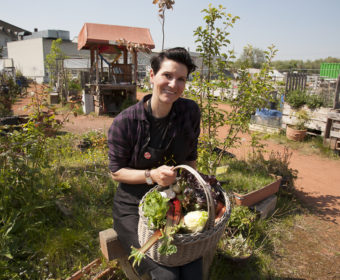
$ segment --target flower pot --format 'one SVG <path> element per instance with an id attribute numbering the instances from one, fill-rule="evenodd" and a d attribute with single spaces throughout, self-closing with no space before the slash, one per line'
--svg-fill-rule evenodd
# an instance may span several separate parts
<path id="1" fill-rule="evenodd" d="M 235 192 L 233 193 L 234 195 L 235 201 L 237 205 L 247 206 L 251 206 L 265 199 L 278 191 L 282 178 L 280 178 L 274 182 L 261 188 L 261 189 L 253 191 L 247 194 L 242 195 Z"/>
<path id="2" fill-rule="evenodd" d="M 307 131 L 308 130 L 299 130 L 294 128 L 294 127 L 287 125 L 286 130 L 286 135 L 287 139 L 295 141 L 303 141 L 304 137 L 305 138 Z"/>

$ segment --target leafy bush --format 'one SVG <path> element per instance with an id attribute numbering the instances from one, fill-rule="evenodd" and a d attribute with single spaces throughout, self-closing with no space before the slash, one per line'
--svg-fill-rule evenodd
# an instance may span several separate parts
<path id="1" fill-rule="evenodd" d="M 309 94 L 305 91 L 297 90 L 287 92 L 285 100 L 292 108 L 297 109 L 301 108 L 302 106 L 307 105 L 308 107 L 309 108 L 313 110 L 314 109 L 322 107 L 324 103 L 322 98 L 318 95 L 313 94 Z"/>
<path id="2" fill-rule="evenodd" d="M 324 104 L 324 102 L 322 98 L 318 95 L 312 94 L 314 95 L 309 95 L 307 99 L 306 103 L 309 108 L 313 110 L 314 109 L 322 107 Z"/>
<path id="3" fill-rule="evenodd" d="M 1 184 L 0 193 L 1 198 L 0 205 L 1 220 L 0 235 L 0 279 L 42 279 L 51 278 L 65 279 L 81 266 L 88 263 L 98 256 L 98 246 L 97 235 L 100 230 L 112 226 L 111 207 L 115 187 L 107 171 L 106 157 L 107 153 L 106 149 L 102 147 L 98 149 L 94 148 L 83 152 L 76 148 L 78 137 L 72 135 L 58 136 L 54 138 L 48 138 L 31 122 L 20 132 L 16 131 L 0 138 L 0 180 Z"/>
<path id="4" fill-rule="evenodd" d="M 301 107 L 306 104 L 308 97 L 307 99 L 307 95 L 305 91 L 295 90 L 287 93 L 286 96 L 285 101 L 292 107 L 296 109 Z"/>
<path id="5" fill-rule="evenodd" d="M 12 114 L 12 105 L 15 101 L 16 97 L 19 96 L 19 95 L 21 91 L 19 86 L 15 83 L 14 79 L 4 74 L 0 76 L 0 117 L 9 116 Z"/>

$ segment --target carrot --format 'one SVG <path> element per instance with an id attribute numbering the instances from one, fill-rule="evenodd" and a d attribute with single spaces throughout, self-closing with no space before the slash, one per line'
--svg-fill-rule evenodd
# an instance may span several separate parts
<path id="1" fill-rule="evenodd" d="M 219 216 L 218 215 L 220 211 L 225 205 L 220 201 L 218 201 L 216 207 L 215 212 L 215 216 Z"/>
<path id="2" fill-rule="evenodd" d="M 215 217 L 215 223 L 217 223 L 221 218 L 225 212 L 226 211 L 226 207 L 225 205 L 221 208 L 220 209 L 218 213 Z"/>
<path id="3" fill-rule="evenodd" d="M 131 253 L 128 259 L 133 258 L 134 258 L 134 260 L 132 266 L 134 267 L 137 262 L 138 266 L 139 266 L 141 261 L 145 256 L 145 252 L 149 250 L 159 239 L 162 235 L 162 231 L 159 229 L 157 229 L 144 245 L 142 247 L 138 249 L 132 246 L 131 247 Z"/>

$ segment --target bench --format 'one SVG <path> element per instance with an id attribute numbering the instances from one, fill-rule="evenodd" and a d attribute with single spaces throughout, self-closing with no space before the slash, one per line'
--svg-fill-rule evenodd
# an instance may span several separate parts
<path id="1" fill-rule="evenodd" d="M 103 255 L 108 261 L 117 260 L 122 269 L 129 280 L 151 280 L 150 275 L 146 274 L 142 276 L 139 276 L 132 266 L 128 260 L 128 255 L 127 255 L 118 238 L 116 231 L 112 228 L 101 231 L 99 234 L 100 246 Z M 208 254 L 203 257 L 203 280 L 209 280 L 209 269 L 212 263 L 215 253 L 215 247 Z"/>

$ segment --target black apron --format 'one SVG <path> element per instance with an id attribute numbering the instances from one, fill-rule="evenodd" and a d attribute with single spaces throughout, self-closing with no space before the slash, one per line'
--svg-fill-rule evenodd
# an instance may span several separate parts
<path id="1" fill-rule="evenodd" d="M 120 183 L 114 197 L 113 210 L 114 228 L 118 235 L 118 238 L 129 256 L 132 247 L 139 248 L 144 244 L 139 244 L 138 237 L 138 223 L 139 219 L 138 208 L 140 201 L 146 192 L 155 186 L 150 186 L 146 184 L 130 184 Z M 164 148 L 154 148 L 149 146 L 150 138 L 150 132 L 145 145 L 142 148 L 138 156 L 137 164 L 132 168 L 139 169 L 150 169 L 158 167 L 162 165 L 175 165 L 182 164 L 185 160 L 185 153 L 182 149 L 183 146 L 184 136 L 177 133 L 177 129 L 173 127 L 173 125 L 170 121 L 167 130 L 171 136 Z M 149 272 L 152 270 L 155 275 L 152 275 L 154 279 L 162 279 L 161 274 L 165 273 L 164 269 L 169 270 L 170 274 L 177 268 L 167 268 L 156 263 L 146 256 L 141 262 L 139 266 L 135 266 L 136 271 L 141 275 Z M 195 261 L 200 269 L 197 270 L 197 266 L 192 265 L 191 274 L 196 275 L 193 272 L 199 273 L 202 265 L 201 259 Z M 197 275 L 193 279 L 201 279 Z"/>
<path id="2" fill-rule="evenodd" d="M 146 184 L 135 184 L 131 185 L 120 182 L 114 198 L 113 212 L 114 226 L 113 226 L 118 235 L 121 242 L 128 255 L 130 255 L 131 247 L 132 246 L 139 248 L 141 247 L 138 240 L 138 221 L 139 219 L 138 208 L 140 201 L 146 192 L 155 186 L 150 186 Z M 172 150 L 177 148 L 173 137 L 171 138 L 165 148 L 161 149 L 154 148 L 149 146 L 150 138 L 149 136 L 145 144 L 142 148 L 138 156 L 137 165 L 133 168 L 138 169 L 150 169 L 155 168 L 167 163 L 168 159 L 171 155 Z M 152 261 L 147 256 L 136 269 L 140 275 L 142 275 L 147 272 L 158 267 L 159 266 Z"/>

